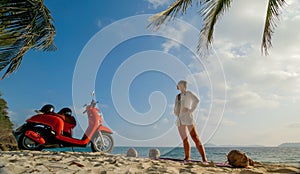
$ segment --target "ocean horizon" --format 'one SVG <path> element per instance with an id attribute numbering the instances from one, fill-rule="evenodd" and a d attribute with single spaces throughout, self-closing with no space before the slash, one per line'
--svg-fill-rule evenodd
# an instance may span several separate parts
<path id="1" fill-rule="evenodd" d="M 246 153 L 252 160 L 257 161 L 261 163 L 272 164 L 277 164 L 292 165 L 300 168 L 300 147 L 240 147 L 234 146 L 236 147 L 205 147 L 206 154 L 209 161 L 218 162 L 227 162 L 227 155 L 230 151 L 235 149 L 240 150 Z M 151 148 L 158 148 L 161 154 L 161 157 L 169 158 L 184 159 L 184 154 L 183 147 L 134 147 L 137 151 L 139 157 L 144 158 L 148 158 L 148 153 Z M 75 148 L 66 148 L 44 149 L 51 151 L 65 151 L 86 152 L 91 152 L 91 148 L 89 146 L 85 148 L 73 147 Z M 121 154 L 125 155 L 130 146 L 117 146 L 112 150 L 111 154 Z M 202 160 L 196 148 L 191 146 L 191 159 L 196 160 Z"/>

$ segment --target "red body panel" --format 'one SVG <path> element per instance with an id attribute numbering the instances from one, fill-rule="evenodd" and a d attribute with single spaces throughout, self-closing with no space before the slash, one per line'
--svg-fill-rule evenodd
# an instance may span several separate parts
<path id="1" fill-rule="evenodd" d="M 35 132 L 30 130 L 26 131 L 25 135 L 31 139 L 32 140 L 42 145 L 45 144 L 45 139 Z"/>
<path id="2" fill-rule="evenodd" d="M 98 129 L 98 131 L 101 131 L 106 132 L 112 134 L 113 133 L 108 127 L 104 126 L 100 126 Z"/>
<path id="3" fill-rule="evenodd" d="M 69 123 L 70 122 L 65 122 L 61 116 L 53 113 L 54 114 L 42 114 L 36 115 L 27 120 L 27 122 L 38 123 L 43 124 L 49 126 L 58 134 L 62 132 L 62 131 L 67 133 L 70 135 L 72 135 L 72 129 L 77 125 L 73 124 Z"/>
<path id="4" fill-rule="evenodd" d="M 40 115 L 36 115 L 27 120 L 26 121 L 26 122 L 33 123 L 38 123 L 50 126 L 52 129 L 53 130 L 58 134 L 62 133 L 64 127 L 64 123 L 63 119 L 59 117 L 54 114 L 38 114 Z"/>
<path id="5" fill-rule="evenodd" d="M 64 127 L 63 131 L 70 135 L 71 136 L 72 136 L 72 132 L 73 128 L 77 125 L 76 124 L 72 124 L 67 122 L 64 122 Z"/>

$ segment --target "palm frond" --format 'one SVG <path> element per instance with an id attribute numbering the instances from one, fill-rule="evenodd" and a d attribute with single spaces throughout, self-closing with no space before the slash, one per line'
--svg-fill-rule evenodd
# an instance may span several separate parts
<path id="1" fill-rule="evenodd" d="M 170 5 L 167 9 L 155 15 L 150 18 L 150 23 L 148 26 L 148 27 L 152 26 L 157 29 L 164 23 L 167 18 L 169 18 L 171 19 L 176 17 L 181 10 L 181 14 L 184 14 L 189 6 L 192 6 L 192 1 L 194 0 L 176 0 L 175 2 Z"/>
<path id="2" fill-rule="evenodd" d="M 281 11 L 286 3 L 285 0 L 269 0 L 268 3 L 267 12 L 266 16 L 265 23 L 262 40 L 261 49 L 262 54 L 268 55 L 268 49 L 273 46 L 271 41 L 272 39 L 272 34 L 273 34 L 279 20 L 279 17 L 281 13 Z"/>
<path id="3" fill-rule="evenodd" d="M 199 42 L 197 48 L 198 53 L 205 52 L 209 49 L 209 45 L 213 42 L 213 37 L 214 27 L 217 21 L 231 5 L 231 0 L 208 0 L 202 2 L 201 7 L 200 14 L 202 15 L 203 19 L 203 25 L 200 34 Z"/>
<path id="4" fill-rule="evenodd" d="M 54 45 L 54 37 L 56 33 L 53 24 L 53 19 L 51 16 L 49 11 L 44 4 L 43 0 L 0 0 L 0 71 L 7 69 L 2 77 L 2 79 L 16 70 L 20 65 L 22 59 L 26 52 L 32 48 L 39 50 L 43 50 L 47 51 L 57 49 Z"/>

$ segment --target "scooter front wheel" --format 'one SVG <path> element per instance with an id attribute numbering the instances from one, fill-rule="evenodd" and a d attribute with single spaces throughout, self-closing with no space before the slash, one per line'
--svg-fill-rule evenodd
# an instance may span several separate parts
<path id="1" fill-rule="evenodd" d="M 111 134 L 104 132 L 100 132 L 95 136 L 91 142 L 91 148 L 93 152 L 103 152 L 108 153 L 112 151 L 114 144 L 113 138 L 112 138 Z"/>

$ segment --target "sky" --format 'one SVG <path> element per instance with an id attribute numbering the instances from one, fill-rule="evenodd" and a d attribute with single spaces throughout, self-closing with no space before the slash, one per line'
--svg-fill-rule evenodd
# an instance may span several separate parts
<path id="1" fill-rule="evenodd" d="M 147 20 L 150 16 L 166 8 L 173 1 L 165 0 L 96 1 L 92 0 L 88 3 L 68 0 L 64 1 L 44 1 L 53 16 L 57 33 L 55 39 L 58 50 L 54 52 L 44 52 L 32 50 L 26 54 L 18 71 L 0 82 L 0 90 L 8 103 L 10 116 L 15 125 L 21 125 L 28 118 L 34 114 L 33 110 L 38 109 L 48 102 L 55 105 L 56 111 L 65 106 L 73 108 L 78 124 L 75 135 L 81 138 L 82 130 L 86 128 L 86 118 L 82 113 L 84 104 L 90 101 L 90 93 L 94 88 L 106 125 L 114 131 L 115 144 L 121 146 L 180 146 L 180 139 L 175 125 L 176 117 L 172 114 L 175 97 L 178 93 L 176 86 L 178 79 L 186 79 L 190 83 L 189 89 L 199 96 L 201 102 L 195 114 L 198 131 L 203 142 L 221 145 L 256 145 L 275 146 L 285 142 L 300 142 L 300 106 L 300 68 L 300 35 L 298 31 L 300 23 L 300 2 L 296 0 L 288 0 L 273 37 L 273 45 L 268 56 L 261 55 L 260 47 L 267 2 L 259 0 L 246 1 L 248 0 L 233 1 L 232 5 L 217 24 L 215 30 L 212 54 L 205 58 L 199 58 L 195 53 L 199 29 L 201 25 L 201 17 L 198 13 L 200 7 L 194 4 L 186 14 L 173 21 L 169 21 L 157 31 L 147 30 Z M 112 45 L 116 39 L 118 44 Z M 107 54 L 102 55 L 107 48 Z"/>

